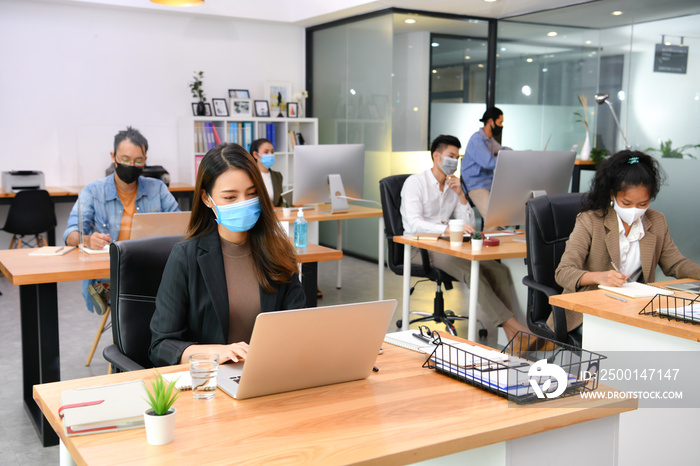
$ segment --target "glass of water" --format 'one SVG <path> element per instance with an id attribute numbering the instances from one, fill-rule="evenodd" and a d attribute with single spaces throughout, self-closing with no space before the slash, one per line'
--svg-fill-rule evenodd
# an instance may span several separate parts
<path id="1" fill-rule="evenodd" d="M 189 361 L 190 373 L 192 381 L 192 391 L 195 399 L 211 399 L 215 396 L 217 385 L 217 378 L 219 363 L 219 358 L 218 354 L 208 353 L 198 353 L 190 356 Z"/>

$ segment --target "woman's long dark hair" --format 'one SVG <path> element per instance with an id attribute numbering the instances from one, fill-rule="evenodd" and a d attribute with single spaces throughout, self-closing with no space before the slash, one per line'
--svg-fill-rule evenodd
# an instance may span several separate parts
<path id="1" fill-rule="evenodd" d="M 213 211 L 202 202 L 202 192 L 210 193 L 216 180 L 220 175 L 231 169 L 244 170 L 252 180 L 259 197 L 261 212 L 260 217 L 248 234 L 255 267 L 256 278 L 261 287 L 268 292 L 273 292 L 272 282 L 288 282 L 297 270 L 296 254 L 286 234 L 278 222 L 255 159 L 244 148 L 237 144 L 221 144 L 208 151 L 199 165 L 187 238 L 205 236 L 218 228 Z"/>
<path id="2" fill-rule="evenodd" d="M 648 189 L 651 200 L 655 199 L 663 182 L 663 174 L 656 159 L 648 155 L 638 151 L 623 150 L 613 155 L 598 166 L 589 192 L 584 203 L 583 210 L 597 210 L 601 212 L 602 218 L 606 216 L 611 205 L 611 196 L 630 187 L 643 186 Z"/>

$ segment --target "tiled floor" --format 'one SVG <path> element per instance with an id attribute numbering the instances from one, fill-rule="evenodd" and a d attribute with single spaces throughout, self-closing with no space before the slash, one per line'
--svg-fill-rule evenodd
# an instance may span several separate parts
<path id="1" fill-rule="evenodd" d="M 35 465 L 58 464 L 58 447 L 43 448 L 24 409 L 21 396 L 21 348 L 18 288 L 11 285 L 3 276 L 0 280 L 0 290 L 3 294 L 0 298 L 0 373 L 5 380 L 0 393 L 0 404 L 2 411 L 0 418 L 0 465 Z M 107 373 L 107 364 L 102 355 L 103 348 L 111 342 L 111 331 L 105 332 L 89 368 L 84 365 L 101 317 L 87 312 L 81 293 L 81 282 L 67 282 L 58 284 L 61 367 L 61 379 L 81 378 Z M 319 284 L 324 294 L 318 305 L 326 305 L 373 300 L 377 299 L 377 265 L 347 256 L 343 261 L 343 289 L 336 289 L 336 262 L 321 263 L 319 269 Z M 423 283 L 417 287 L 411 300 L 411 310 L 432 310 L 435 287 L 433 283 Z M 456 285 L 453 290 L 444 293 L 446 308 L 466 315 L 468 295 L 465 287 Z M 387 270 L 385 276 L 385 297 L 399 300 L 395 317 L 401 316 L 401 302 L 402 278 Z M 490 328 L 487 344 L 495 346 L 497 333 L 494 328 Z M 458 334 L 466 335 L 467 320 L 457 324 Z"/>

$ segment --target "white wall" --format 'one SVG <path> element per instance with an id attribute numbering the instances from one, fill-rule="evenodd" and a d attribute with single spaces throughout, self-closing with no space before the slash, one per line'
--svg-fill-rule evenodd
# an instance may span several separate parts
<path id="1" fill-rule="evenodd" d="M 35 168 L 44 172 L 47 186 L 84 185 L 103 176 L 110 159 L 114 135 L 129 124 L 139 129 L 149 141 L 149 164 L 162 165 L 170 172 L 172 181 L 191 182 L 194 163 L 178 165 L 177 118 L 191 115 L 191 96 L 188 85 L 195 70 L 205 71 L 204 88 L 208 100 L 227 97 L 228 88 L 249 89 L 252 98 L 262 99 L 266 81 L 286 81 L 292 83 L 293 93 L 303 88 L 305 63 L 305 33 L 302 27 L 263 22 L 241 21 L 163 12 L 87 5 L 62 5 L 31 0 L 1 0 L 0 5 L 0 140 L 2 144 L 0 171 Z M 68 205 L 58 205 L 58 243 L 67 221 Z M 4 224 L 7 206 L 0 206 L 0 225 Z M 0 248 L 10 242 L 3 233 L 0 237 Z"/>
<path id="2" fill-rule="evenodd" d="M 0 116 L 0 138 L 3 142 L 3 155 L 0 159 L 0 170 L 21 169 L 39 169 L 44 171 L 47 185 L 83 185 L 101 176 L 110 162 L 109 155 L 115 132 L 131 124 L 143 132 L 150 144 L 149 163 L 163 165 L 169 170 L 173 181 L 188 180 L 189 174 L 179 173 L 177 162 L 177 118 L 191 115 L 191 96 L 188 85 L 195 70 L 205 71 L 204 88 L 207 99 L 227 97 L 228 88 L 250 89 L 252 98 L 262 98 L 266 81 L 289 81 L 295 92 L 303 87 L 305 61 L 304 29 L 296 26 L 169 13 L 85 5 L 62 5 L 32 1 L 3 0 L 0 4 L 0 59 L 4 67 L 0 77 L 0 100 L 3 110 Z"/>

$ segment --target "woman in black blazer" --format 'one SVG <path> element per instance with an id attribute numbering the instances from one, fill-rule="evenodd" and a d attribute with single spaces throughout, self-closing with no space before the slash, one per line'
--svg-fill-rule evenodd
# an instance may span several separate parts
<path id="1" fill-rule="evenodd" d="M 200 352 L 217 353 L 221 361 L 245 359 L 255 317 L 261 312 L 302 308 L 305 304 L 305 296 L 297 274 L 296 254 L 286 234 L 278 222 L 254 158 L 237 144 L 222 144 L 209 151 L 199 166 L 187 238 L 174 247 L 164 271 L 156 302 L 156 310 L 151 322 L 152 340 L 149 352 L 150 359 L 156 366 L 186 363 L 191 354 Z"/>

